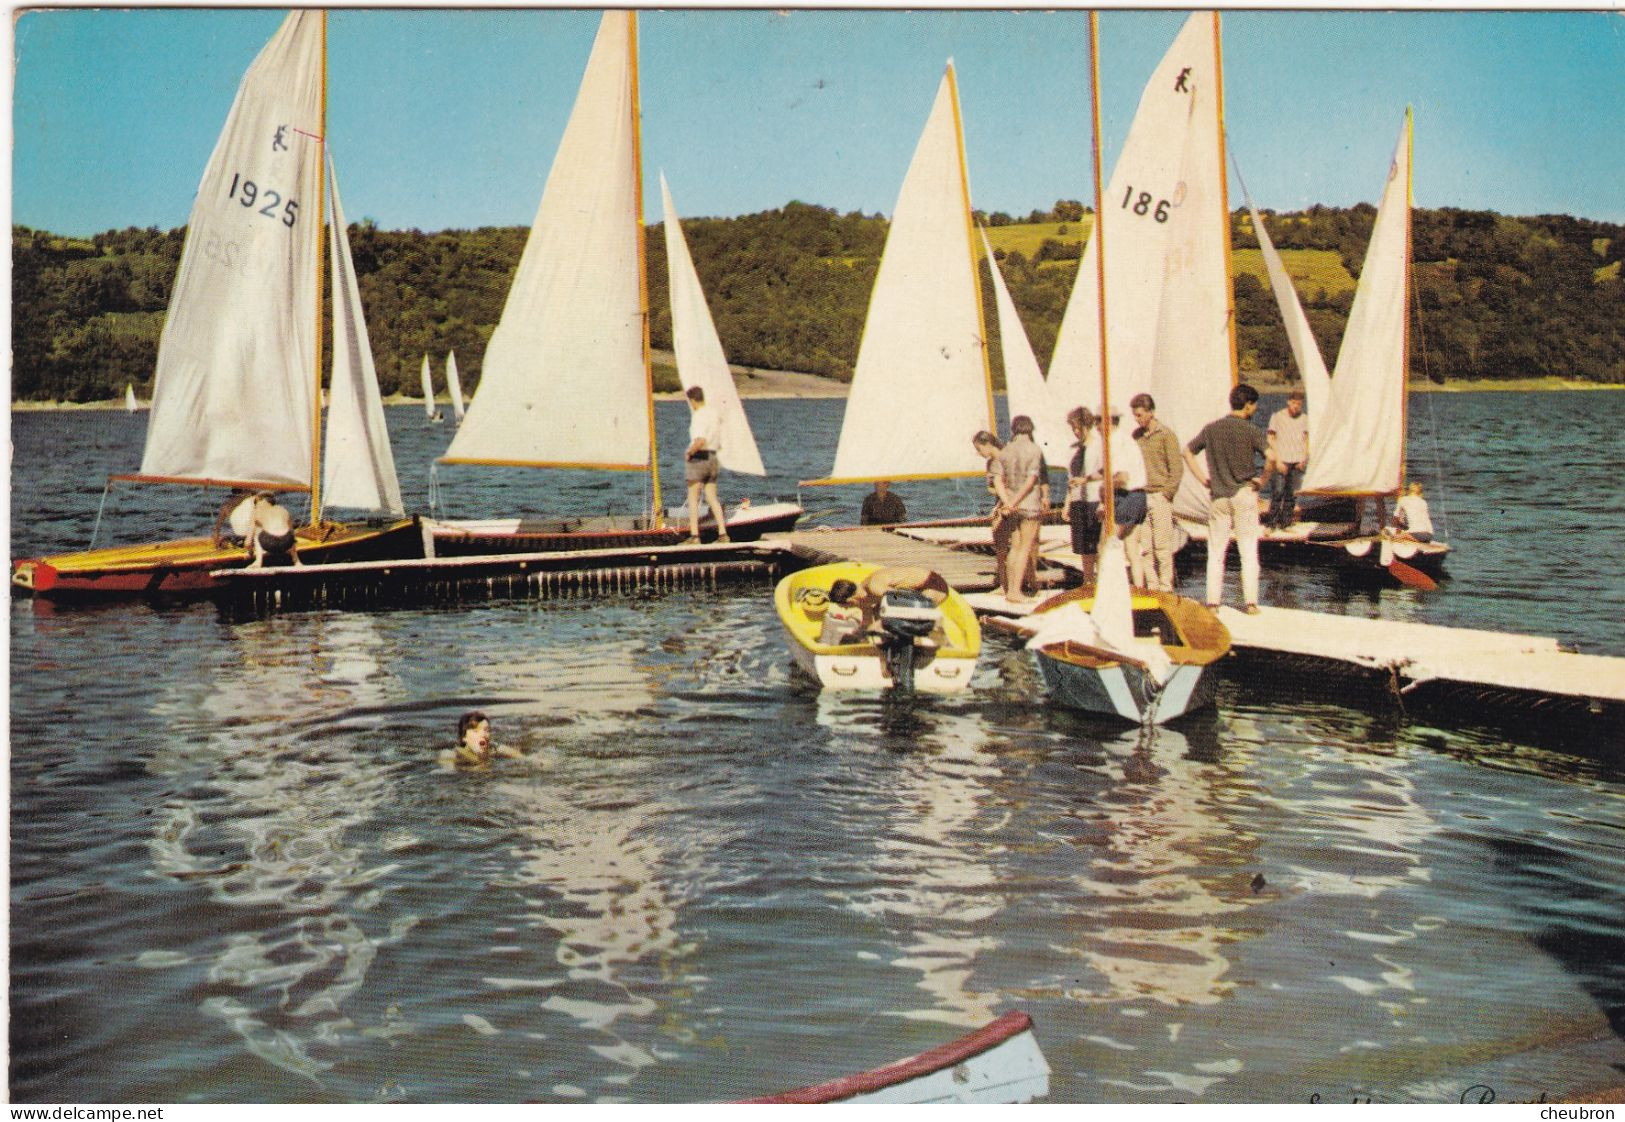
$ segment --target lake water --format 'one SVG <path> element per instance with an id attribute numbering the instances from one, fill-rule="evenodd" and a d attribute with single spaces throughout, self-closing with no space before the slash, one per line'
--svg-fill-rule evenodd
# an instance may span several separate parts
<path id="1" fill-rule="evenodd" d="M 905 704 L 822 696 L 791 672 L 764 583 L 719 590 L 230 620 L 209 605 L 51 610 L 20 599 L 11 603 L 11 1096 L 19 1101 L 714 1101 L 760 1094 L 859 1070 L 938 1044 L 1013 1007 L 1032 1013 L 1057 1102 L 1454 1101 L 1475 1084 L 1507 1099 L 1557 1098 L 1625 1083 L 1625 746 L 1420 724 L 1371 699 L 1231 679 L 1215 711 L 1149 737 L 1048 706 L 1029 656 L 995 637 L 966 696 Z M 1550 634 L 1591 653 L 1625 654 L 1620 395 L 1601 393 L 1413 396 L 1411 463 L 1456 554 L 1439 591 L 1345 591 L 1321 573 L 1265 571 L 1264 600 L 1323 610 Z M 137 467 L 146 418 L 104 413 L 13 414 L 13 556 L 86 546 L 107 473 Z M 641 480 L 442 468 L 442 511 L 454 515 L 635 508 Z M 829 470 L 840 401 L 750 401 L 771 478 L 747 489 L 768 498 Z M 206 530 L 214 509 L 196 491 L 122 486 L 109 498 L 100 540 L 131 541 Z M 444 774 L 432 762 L 471 706 L 528 757 L 478 773 Z M 408 505 L 427 506 L 430 461 L 452 434 L 399 407 L 389 416 Z M 965 513 L 981 498 L 979 481 L 899 486 L 914 515 Z M 861 488 L 803 490 L 809 512 L 850 523 Z M 661 404 L 662 447 L 683 442 L 684 407 Z"/>

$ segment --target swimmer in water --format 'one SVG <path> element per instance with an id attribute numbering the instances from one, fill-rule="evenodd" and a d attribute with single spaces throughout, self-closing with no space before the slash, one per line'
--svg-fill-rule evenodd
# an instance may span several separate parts
<path id="1" fill-rule="evenodd" d="M 441 753 L 440 758 L 442 765 L 454 768 L 471 768 L 488 766 L 495 757 L 522 758 L 522 753 L 516 748 L 493 745 L 490 720 L 484 713 L 476 710 L 463 714 L 458 723 L 458 743 L 455 748 Z"/>

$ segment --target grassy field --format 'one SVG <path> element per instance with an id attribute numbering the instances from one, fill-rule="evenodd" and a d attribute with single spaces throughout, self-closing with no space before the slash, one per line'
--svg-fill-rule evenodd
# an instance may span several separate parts
<path id="1" fill-rule="evenodd" d="M 1281 251 L 1282 261 L 1306 301 L 1313 300 L 1321 288 L 1330 296 L 1353 290 L 1356 279 L 1344 268 L 1339 254 L 1331 250 L 1307 250 L 1287 249 Z M 995 250 L 1018 251 L 1030 259 L 1047 238 L 1066 243 L 1083 243 L 1092 228 L 1092 216 L 1085 216 L 1082 221 L 1069 223 L 1021 224 L 988 229 L 989 241 Z M 1251 273 L 1267 286 L 1269 282 L 1260 251 L 1255 249 L 1238 249 L 1233 252 L 1233 268 L 1236 273 Z"/>
<path id="2" fill-rule="evenodd" d="M 1017 251 L 1030 260 L 1045 239 L 1053 239 L 1063 243 L 1082 243 L 1087 237 L 1092 227 L 1092 216 L 1086 215 L 1081 221 L 1066 223 L 1021 224 L 988 228 L 988 240 L 996 251 Z"/>

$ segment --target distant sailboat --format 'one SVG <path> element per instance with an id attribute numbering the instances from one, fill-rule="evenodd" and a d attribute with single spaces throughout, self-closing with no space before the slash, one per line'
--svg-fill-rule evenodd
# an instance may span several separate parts
<path id="1" fill-rule="evenodd" d="M 1043 375 L 985 232 L 980 233 L 994 286 L 1007 398 L 1007 411 L 1010 416 L 1027 415 L 1035 422 L 1034 436 L 1048 464 L 1064 466 L 1070 462 L 1074 440 L 1064 417 L 1078 402 L 1069 404 L 1053 399 L 1050 385 Z"/>
<path id="2" fill-rule="evenodd" d="M 654 433 L 654 401 L 647 334 L 635 12 L 609 10 L 604 15 L 502 316 L 483 356 L 480 384 L 465 419 L 440 462 L 521 467 L 646 471 L 652 496 L 650 517 L 437 521 L 433 528 L 436 552 L 445 555 L 587 548 L 631 544 L 676 544 L 687 536 L 687 526 L 665 525 Z M 794 525 L 802 510 L 794 503 L 744 504 L 727 515 L 729 536 L 739 542 Z M 708 537 L 717 531 L 707 520 L 700 529 Z M 685 367 L 686 342 L 678 361 Z"/>
<path id="3" fill-rule="evenodd" d="M 455 420 L 460 424 L 465 414 L 465 408 L 454 351 L 448 353 L 446 364 L 446 380 L 452 403 Z"/>
<path id="4" fill-rule="evenodd" d="M 430 423 L 440 423 L 443 419 L 442 415 L 436 404 L 429 358 L 426 353 L 423 357 L 420 372 L 420 381 L 426 417 Z"/>
<path id="5" fill-rule="evenodd" d="M 197 193 L 160 343 L 141 473 L 109 477 L 136 482 L 310 492 L 313 524 L 323 510 L 320 427 L 319 306 L 323 287 L 320 246 L 324 200 L 325 15 L 316 11 L 293 11 L 246 73 Z M 42 597 L 56 599 L 205 592 L 215 586 L 211 571 L 246 564 L 245 550 L 203 537 L 19 561 L 12 582 Z M 297 549 L 304 562 L 422 556 L 421 531 L 402 516 L 398 496 L 391 502 L 354 504 L 394 522 L 384 526 L 326 523 L 298 529 Z M 360 311 L 352 268 L 335 266 L 334 292 L 343 304 L 334 316 L 335 379 L 365 337 L 347 317 Z M 214 247 L 237 246 L 257 264 L 249 271 Z M 385 473 L 393 483 L 393 464 L 372 463 L 366 470 L 377 483 Z M 351 467 L 332 467 L 332 487 L 349 480 Z M 355 492 L 334 499 L 336 505 L 351 505 Z"/>
<path id="6" fill-rule="evenodd" d="M 125 399 L 125 407 L 127 412 L 134 413 L 138 411 L 140 407 L 133 387 L 133 383 L 127 383 Z"/>
<path id="7" fill-rule="evenodd" d="M 1398 496 L 1404 485 L 1410 271 L 1410 243 L 1412 116 L 1408 109 L 1389 169 L 1334 370 L 1330 377 L 1296 291 L 1257 211 L 1248 203 L 1267 269 L 1298 368 L 1303 372 L 1310 430 L 1310 458 L 1299 494 L 1348 499 Z M 1429 588 L 1441 571 L 1450 547 L 1440 542 L 1413 542 L 1359 534 L 1328 542 L 1311 540 L 1309 544 L 1338 550 L 1351 568 L 1387 572 L 1402 583 Z"/>
<path id="8" fill-rule="evenodd" d="M 954 67 L 950 59 L 906 175 L 894 212 L 871 298 L 831 475 L 806 485 L 982 476 L 987 467 L 970 443 L 975 432 L 994 429 L 995 417 L 979 276 Z"/>

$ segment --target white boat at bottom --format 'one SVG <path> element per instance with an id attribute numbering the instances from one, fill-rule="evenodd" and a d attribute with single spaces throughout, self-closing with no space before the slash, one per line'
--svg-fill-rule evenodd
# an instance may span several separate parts
<path id="1" fill-rule="evenodd" d="M 969 685 L 981 650 L 980 626 L 972 609 L 939 575 L 922 569 L 885 568 L 861 562 L 838 562 L 794 572 L 780 581 L 775 590 L 775 607 L 795 663 L 819 682 L 824 689 L 878 691 L 897 689 L 943 694 L 963 692 Z M 869 629 L 844 637 L 834 636 L 824 627 L 833 587 L 843 579 L 858 587 L 877 610 L 863 613 L 875 621 Z M 922 602 L 918 619 L 888 619 L 888 590 L 920 589 L 939 592 L 941 601 L 928 610 Z"/>
<path id="2" fill-rule="evenodd" d="M 1048 1094 L 1050 1068 L 1033 1035 L 1031 1016 L 1017 1010 L 1004 1015 L 980 1029 L 947 1044 L 873 1070 L 787 1092 L 746 1101 L 750 1103 L 850 1104 L 913 1104 L 936 1103 L 1009 1104 L 1029 1102 Z"/>

